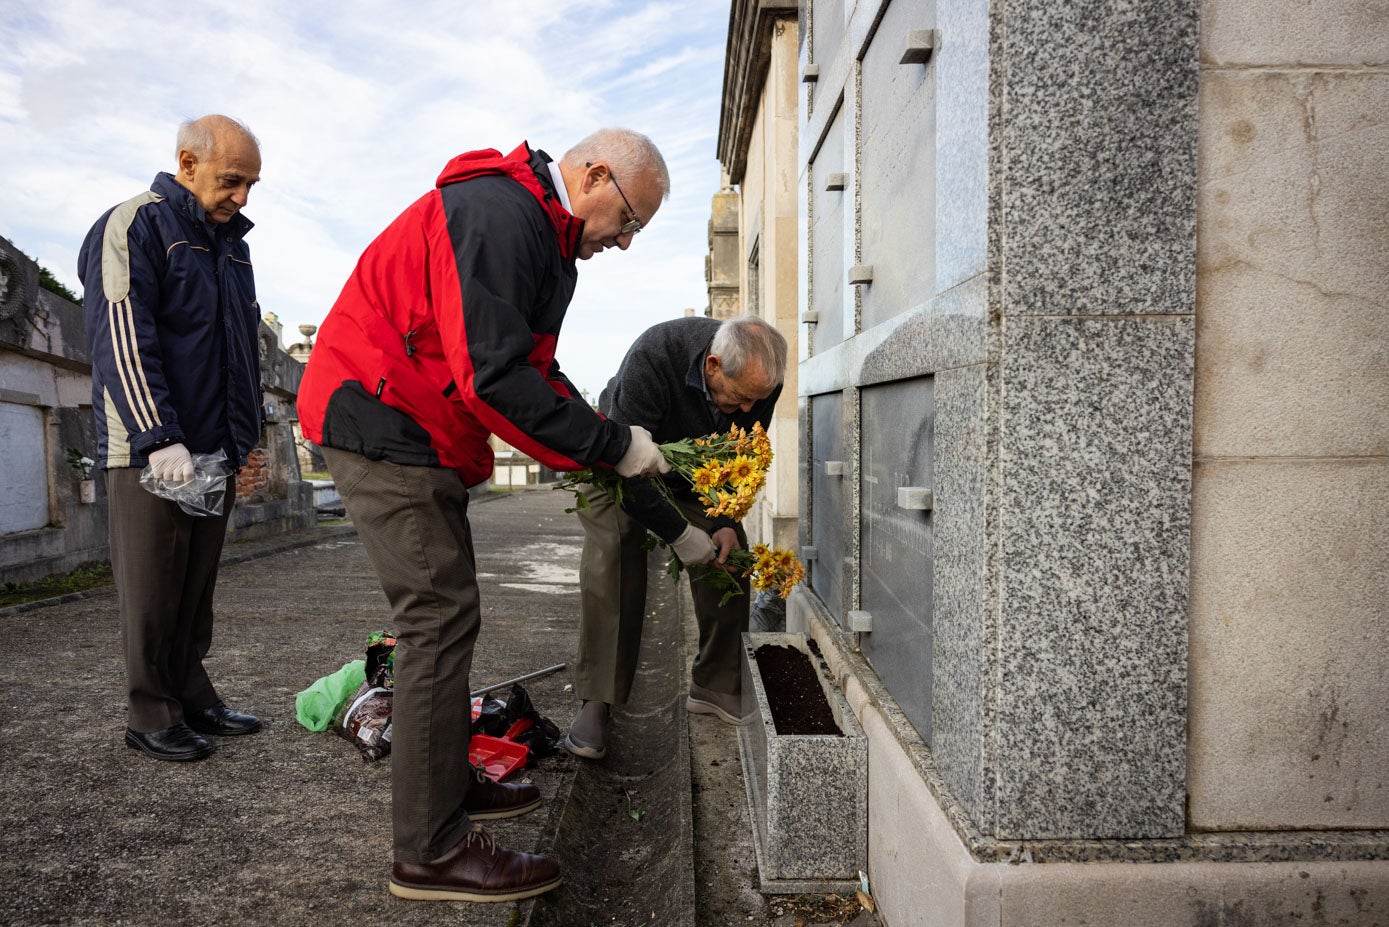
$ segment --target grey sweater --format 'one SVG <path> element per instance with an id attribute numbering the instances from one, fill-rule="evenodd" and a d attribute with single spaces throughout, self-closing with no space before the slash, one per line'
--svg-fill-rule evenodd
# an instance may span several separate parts
<path id="1" fill-rule="evenodd" d="M 765 399 L 754 404 L 749 413 L 724 414 L 713 405 L 706 392 L 703 373 L 705 357 L 720 321 L 704 317 L 687 317 L 659 323 L 640 335 L 625 355 L 617 374 L 600 395 L 599 411 L 618 423 L 647 427 L 658 444 L 725 431 L 733 425 L 749 429 L 757 422 L 767 427 L 781 391 L 780 385 Z M 684 518 L 646 479 L 625 480 L 623 511 L 668 543 L 674 541 L 687 526 Z M 662 477 L 677 497 L 697 498 L 687 479 L 672 473 Z M 737 523 L 723 517 L 715 520 L 715 529 Z"/>

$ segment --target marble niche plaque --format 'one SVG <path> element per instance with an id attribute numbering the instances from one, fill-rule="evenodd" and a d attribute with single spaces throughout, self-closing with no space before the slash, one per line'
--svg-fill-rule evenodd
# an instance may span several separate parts
<path id="1" fill-rule="evenodd" d="M 861 390 L 861 496 L 860 609 L 868 614 L 872 630 L 860 638 L 861 649 L 915 727 L 929 744 L 931 740 L 933 577 L 933 498 L 932 448 L 935 411 L 933 378 L 926 377 L 866 387 Z"/>
<path id="2" fill-rule="evenodd" d="M 902 62 L 903 47 L 910 32 L 921 28 L 919 4 L 895 3 L 889 4 L 862 58 L 861 157 L 861 262 L 873 267 L 872 283 L 862 287 L 862 328 L 868 329 L 929 300 L 935 293 L 935 235 L 936 123 L 935 118 L 936 68 L 927 64 Z"/>
<path id="3" fill-rule="evenodd" d="M 845 118 L 842 106 L 829 126 L 826 136 L 810 165 L 810 200 L 809 253 L 813 255 L 810 284 L 811 306 L 818 318 L 814 327 L 814 351 L 819 353 L 844 341 L 846 317 L 852 324 L 852 289 L 847 282 L 848 269 L 853 263 L 853 193 L 845 162 Z"/>
<path id="4" fill-rule="evenodd" d="M 812 435 L 812 536 L 813 558 L 805 551 L 811 587 L 834 616 L 842 621 L 844 614 L 844 558 L 847 552 L 845 510 L 848 494 L 845 483 L 851 476 L 851 466 L 843 438 L 843 393 L 835 392 L 811 397 Z"/>

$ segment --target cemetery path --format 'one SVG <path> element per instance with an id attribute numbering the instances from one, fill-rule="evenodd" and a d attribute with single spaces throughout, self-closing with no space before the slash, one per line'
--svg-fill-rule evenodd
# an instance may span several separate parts
<path id="1" fill-rule="evenodd" d="M 0 803 L 6 850 L 0 857 L 0 924 L 137 925 L 458 925 L 484 927 L 682 924 L 791 926 L 797 907 L 759 895 L 734 727 L 683 711 L 693 627 L 687 587 L 672 587 L 654 559 L 649 619 L 632 710 L 617 715 L 608 762 L 587 765 L 563 752 L 526 772 L 547 800 L 538 813 L 488 824 L 503 845 L 557 854 L 568 879 L 565 888 L 519 905 L 427 904 L 400 901 L 388 895 L 390 760 L 368 764 L 344 738 L 305 730 L 295 721 L 294 693 L 361 654 L 367 633 L 387 627 L 387 602 L 350 525 L 228 546 L 218 586 L 216 634 L 207 664 L 227 703 L 261 715 L 267 727 L 254 737 L 218 739 L 218 753 L 200 764 L 157 763 L 126 747 L 116 596 L 108 590 L 52 605 L 0 612 L 7 664 L 0 678 Z M 583 536 L 564 493 L 530 490 L 484 496 L 470 509 L 483 597 L 483 626 L 473 667 L 475 688 L 573 659 L 578 631 L 578 561 Z M 567 670 L 525 684 L 538 710 L 565 729 L 576 707 Z"/>

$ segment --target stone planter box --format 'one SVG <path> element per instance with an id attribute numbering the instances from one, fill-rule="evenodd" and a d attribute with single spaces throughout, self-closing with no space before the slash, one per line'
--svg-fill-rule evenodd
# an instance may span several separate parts
<path id="1" fill-rule="evenodd" d="M 844 697 L 826 676 L 822 659 L 810 652 L 805 635 L 786 633 L 743 634 L 743 693 L 756 699 L 756 718 L 739 729 L 740 751 L 763 893 L 851 891 L 859 884 L 859 872 L 867 869 L 867 739 Z M 759 647 L 769 644 L 795 647 L 808 655 L 842 735 L 778 735 L 770 712 L 767 694 L 754 654 Z"/>

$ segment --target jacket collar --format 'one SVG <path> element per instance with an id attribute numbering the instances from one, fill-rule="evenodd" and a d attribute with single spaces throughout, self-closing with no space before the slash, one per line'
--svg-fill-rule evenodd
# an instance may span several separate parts
<path id="1" fill-rule="evenodd" d="M 240 240 L 255 224 L 239 212 L 225 224 L 209 222 L 205 211 L 187 188 L 181 185 L 171 173 L 159 172 L 151 186 L 151 190 L 164 198 L 193 225 L 203 229 L 213 241 L 220 236 L 228 240 Z"/>
<path id="2" fill-rule="evenodd" d="M 574 260 L 584 225 L 583 221 L 564 209 L 555 190 L 548 166 L 550 157 L 542 151 L 532 150 L 525 141 L 506 156 L 494 149 L 466 152 L 449 161 L 435 182 L 438 187 L 490 174 L 503 174 L 512 178 L 531 192 L 546 213 L 557 235 L 562 256 L 568 260 Z"/>

